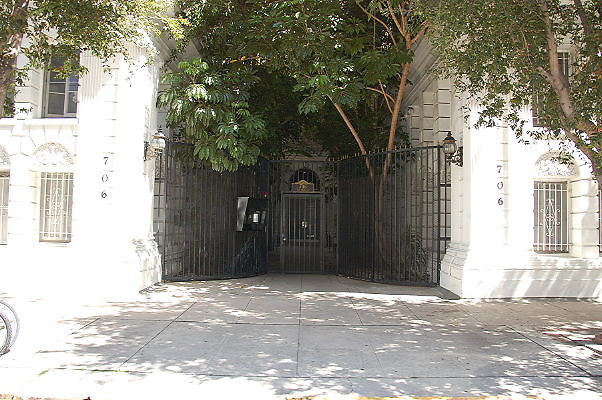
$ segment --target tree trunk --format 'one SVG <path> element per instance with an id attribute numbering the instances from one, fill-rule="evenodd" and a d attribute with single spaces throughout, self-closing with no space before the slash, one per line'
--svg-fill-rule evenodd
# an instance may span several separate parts
<path id="1" fill-rule="evenodd" d="M 15 63 L 11 63 L 5 66 L 3 62 L 0 65 L 0 119 L 6 116 L 5 110 L 5 106 L 10 86 L 14 84 L 13 79 L 14 71 L 12 66 Z"/>
<path id="2" fill-rule="evenodd" d="M 6 43 L 0 44 L 0 118 L 5 116 L 5 104 L 9 90 L 15 83 L 14 81 L 17 56 L 20 53 L 24 36 L 27 29 L 28 22 L 29 0 L 20 0 L 14 2 L 8 18 L 6 22 L 9 26 L 9 32 L 11 32 L 6 38 Z"/>
<path id="3" fill-rule="evenodd" d="M 558 61 L 558 48 L 555 35 L 554 36 L 553 26 L 545 0 L 540 0 L 539 3 L 543 16 L 546 27 L 546 35 L 549 65 L 550 71 L 539 71 L 548 81 L 555 93 L 558 99 L 560 108 L 562 124 L 566 135 L 576 146 L 587 157 L 591 164 L 594 178 L 598 184 L 598 188 L 602 188 L 602 156 L 585 143 L 575 132 L 578 129 L 585 133 L 588 138 L 592 138 L 601 133 L 597 127 L 588 127 L 589 124 L 576 121 L 575 111 L 571 95 L 570 84 L 568 79 L 561 70 Z"/>
<path id="4" fill-rule="evenodd" d="M 381 261 L 385 262 L 386 249 L 384 247 L 384 236 L 383 232 L 384 216 L 384 209 L 385 187 L 390 166 L 393 155 L 391 152 L 395 147 L 395 141 L 401 107 L 404 97 L 405 89 L 410 70 L 410 64 L 404 64 L 396 97 L 391 117 L 391 121 L 385 159 L 383 166 L 382 174 L 377 186 L 377 194 L 375 208 L 375 223 L 378 248 L 377 254 L 380 255 Z"/>
<path id="5" fill-rule="evenodd" d="M 353 124 L 341 106 L 332 99 L 332 97 L 328 96 L 348 128 L 352 134 L 359 148 L 362 155 L 364 156 L 367 154 L 367 150 Z M 366 156 L 365 163 L 369 173 L 369 175 L 373 180 L 375 174 L 373 169 Z"/>
<path id="6" fill-rule="evenodd" d="M 577 136 L 571 128 L 565 128 L 565 134 L 587 158 L 591 165 L 593 178 L 597 183 L 599 190 L 602 190 L 602 155 L 598 154 L 594 150 L 584 143 L 582 139 Z M 598 131 L 594 131 L 584 128 L 583 130 L 589 138 L 590 137 L 602 134 L 602 132 Z"/>

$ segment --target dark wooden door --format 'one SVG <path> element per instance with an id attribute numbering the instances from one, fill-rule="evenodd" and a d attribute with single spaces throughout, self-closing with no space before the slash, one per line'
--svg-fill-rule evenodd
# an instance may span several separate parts
<path id="1" fill-rule="evenodd" d="M 280 259 L 282 271 L 290 273 L 320 273 L 324 271 L 323 254 L 324 226 L 324 198 L 322 194 L 282 194 L 282 237 Z"/>

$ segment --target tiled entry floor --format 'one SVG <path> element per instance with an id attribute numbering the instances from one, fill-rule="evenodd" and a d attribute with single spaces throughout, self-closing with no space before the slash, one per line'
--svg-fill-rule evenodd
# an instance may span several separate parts
<path id="1" fill-rule="evenodd" d="M 333 276 L 303 275 L 270 275 L 238 280 L 163 284 L 142 293 L 135 301 L 85 307 L 69 315 L 61 315 L 51 339 L 35 340 L 45 333 L 42 325 L 37 335 L 26 336 L 13 352 L 0 359 L 0 393 L 100 399 L 162 398 L 178 393 L 220 398 L 241 396 L 260 399 L 322 394 L 346 396 L 441 395 L 498 395 L 515 393 L 553 398 L 598 399 L 602 390 L 602 355 L 589 338 L 602 330 L 602 303 L 586 301 L 540 300 L 476 302 L 444 300 L 437 289 L 381 285 Z M 44 304 L 30 303 L 31 329 Z"/>

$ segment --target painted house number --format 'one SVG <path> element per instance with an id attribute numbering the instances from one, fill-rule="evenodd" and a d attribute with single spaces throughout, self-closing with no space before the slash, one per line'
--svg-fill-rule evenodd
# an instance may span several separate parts
<path id="1" fill-rule="evenodd" d="M 102 185 L 100 196 L 102 199 L 106 199 L 109 195 L 109 190 L 108 186 L 110 185 L 110 181 L 111 155 L 104 155 L 102 158 L 102 168 L 100 180 L 101 180 L 101 187 Z"/>
<path id="2" fill-rule="evenodd" d="M 496 185 L 497 189 L 497 203 L 500 207 L 504 205 L 504 197 L 503 190 L 504 186 L 503 175 L 503 164 L 498 164 L 496 167 L 497 170 L 498 180 Z"/>

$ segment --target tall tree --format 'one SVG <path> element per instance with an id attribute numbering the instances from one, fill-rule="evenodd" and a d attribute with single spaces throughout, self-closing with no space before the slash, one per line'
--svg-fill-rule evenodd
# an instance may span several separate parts
<path id="1" fill-rule="evenodd" d="M 298 110 L 303 114 L 314 114 L 329 109 L 335 111 L 355 142 L 359 153 L 365 156 L 371 149 L 367 144 L 384 144 L 387 151 L 400 144 L 399 125 L 401 107 L 409 81 L 413 49 L 424 34 L 428 25 L 413 7 L 414 0 L 291 0 L 283 1 L 257 0 L 206 1 L 201 3 L 190 0 L 181 2 L 183 11 L 193 25 L 192 37 L 215 64 L 225 68 L 238 64 L 264 68 L 288 76 L 296 81 L 295 90 L 304 95 Z M 386 254 L 383 226 L 384 191 L 392 159 L 389 151 L 381 165 L 368 157 L 364 158 L 368 175 L 377 195 L 374 219 L 379 255 Z"/>
<path id="2" fill-rule="evenodd" d="M 65 59 L 64 73 L 80 73 L 85 70 L 79 64 L 79 52 L 86 50 L 105 61 L 117 53 L 127 54 L 127 42 L 143 38 L 144 30 L 152 29 L 156 34 L 162 21 L 177 33 L 180 27 L 177 20 L 167 17 L 167 9 L 170 5 L 170 0 L 130 0 L 126 1 L 110 0 L 1 0 L 0 7 L 0 117 L 5 115 L 5 105 L 8 93 L 14 88 L 15 82 L 20 82 L 30 68 L 48 68 L 51 56 L 59 56 Z M 27 55 L 28 63 L 21 68 L 17 68 L 16 61 L 19 54 Z"/>
<path id="3" fill-rule="evenodd" d="M 591 161 L 594 176 L 602 189 L 602 50 L 602 2 L 598 0 L 536 0 L 530 1 L 508 0 L 482 0 L 475 2 L 456 0 L 439 1 L 421 0 L 421 8 L 432 22 L 429 37 L 439 57 L 439 71 L 454 79 L 459 90 L 468 93 L 482 105 L 479 124 L 490 125 L 504 119 L 519 136 L 523 134 L 538 138 L 569 140 Z M 525 110 L 529 105 L 536 109 L 539 128 L 530 128 Z M 570 64 L 568 77 L 558 60 L 560 50 L 568 51 Z"/>
<path id="4" fill-rule="evenodd" d="M 304 114 L 320 112 L 328 108 L 334 109 L 355 141 L 359 153 L 365 154 L 372 149 L 365 142 L 372 144 L 381 143 L 389 150 L 399 144 L 399 123 L 401 106 L 409 77 L 412 49 L 425 32 L 426 24 L 413 9 L 413 0 L 328 0 L 289 0 L 285 1 L 251 0 L 206 1 L 180 0 L 180 8 L 191 24 L 190 38 L 199 44 L 205 60 L 224 66 L 235 63 L 264 68 L 296 80 L 295 90 L 304 96 L 298 110 Z M 375 132 L 385 140 L 375 140 Z"/>
<path id="5" fill-rule="evenodd" d="M 328 1 L 310 0 L 273 2 L 265 0 L 255 0 L 256 14 L 252 17 L 246 40 L 260 57 L 271 67 L 285 71 L 299 82 L 296 88 L 307 96 L 300 107 L 301 112 L 308 113 L 314 112 L 329 104 L 335 108 L 355 140 L 361 155 L 369 151 L 364 142 L 362 132 L 358 130 L 359 120 L 353 120 L 351 111 L 368 104 L 381 121 L 385 115 L 387 120 L 385 132 L 387 150 L 394 148 L 399 131 L 400 110 L 409 78 L 412 49 L 426 29 L 426 24 L 412 9 L 412 1 L 379 0 L 363 1 Z"/>

